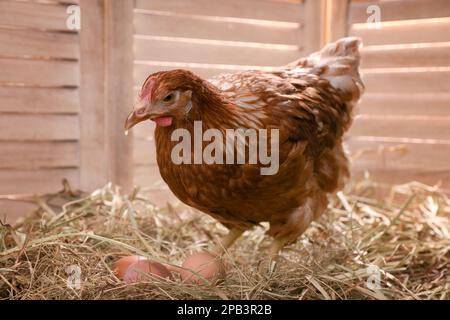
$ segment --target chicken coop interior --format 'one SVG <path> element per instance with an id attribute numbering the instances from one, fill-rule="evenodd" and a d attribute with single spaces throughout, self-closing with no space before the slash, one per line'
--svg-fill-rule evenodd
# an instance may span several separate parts
<path id="1" fill-rule="evenodd" d="M 172 197 L 157 173 L 152 124 L 139 125 L 130 137 L 123 136 L 123 120 L 131 109 L 143 80 L 153 72 L 178 68 L 188 69 L 203 77 L 246 69 L 265 69 L 286 64 L 317 50 L 326 43 L 346 35 L 360 36 L 364 44 L 362 51 L 362 72 L 366 91 L 357 111 L 357 117 L 346 139 L 353 161 L 353 178 L 368 174 L 383 185 L 417 181 L 446 188 L 450 188 L 450 81 L 450 3 L 444 0 L 347 1 L 255 0 L 244 1 L 164 0 L 23 1 L 4 0 L 0 2 L 0 194 L 9 195 L 53 192 L 61 187 L 61 179 L 66 178 L 74 189 L 93 190 L 110 181 L 126 188 L 135 185 L 149 187 L 156 202 L 163 203 Z M 33 206 L 1 200 L 1 213 L 10 219 L 25 214 Z M 81 28 L 68 29 L 72 5 L 79 5 L 81 16 Z M 367 20 L 371 14 L 367 9 L 370 4 L 380 8 L 381 21 L 376 28 Z"/>
<path id="2" fill-rule="evenodd" d="M 330 299 L 339 298 L 399 299 L 450 298 L 448 265 L 450 161 L 450 0 L 0 0 L 0 298 L 46 298 L 150 297 L 155 298 L 249 298 Z M 347 36 L 353 36 L 362 39 L 360 72 L 366 90 L 356 108 L 353 123 L 343 139 L 351 161 L 351 184 L 371 186 L 371 196 L 351 191 L 330 200 L 329 215 L 312 227 L 318 243 L 302 238 L 291 250 L 292 263 L 285 264 L 286 284 L 270 290 L 243 286 L 237 276 L 226 281 L 240 286 L 238 291 L 231 286 L 203 293 L 199 288 L 182 290 L 172 284 L 158 284 L 163 291 L 147 286 L 142 291 L 121 287 L 120 292 L 111 286 L 111 274 L 98 267 L 117 253 L 116 245 L 135 254 L 163 257 L 169 252 L 178 259 L 185 256 L 182 248 L 192 250 L 212 237 L 210 230 L 223 230 L 211 222 L 177 215 L 177 200 L 161 177 L 156 159 L 154 122 L 144 121 L 124 135 L 124 123 L 137 100 L 143 83 L 154 72 L 185 68 L 206 79 L 219 74 L 250 70 L 270 71 L 316 52 L 329 43 Z M 27 258 L 35 259 L 36 272 L 43 274 L 70 261 L 83 264 L 92 280 L 80 294 L 65 290 L 65 282 L 47 277 L 30 276 L 19 262 L 28 240 Z M 360 276 L 369 262 L 384 266 L 386 291 L 368 290 Z M 251 279 L 259 277 L 254 247 L 239 243 L 236 255 Z M 92 195 L 73 202 L 76 207 L 62 205 L 61 213 L 42 200 L 76 195 L 79 190 Z M 138 199 L 146 209 L 134 216 L 128 211 L 130 221 L 115 217 L 116 208 Z M 407 195 L 405 206 L 378 205 L 375 198 L 391 196 L 393 187 Z M 322 273 L 309 273 L 311 269 L 301 267 L 293 252 L 301 256 L 312 252 L 314 266 L 323 266 Z M 25 231 L 26 217 L 33 212 L 43 221 L 33 224 L 33 237 Z M 102 246 L 93 245 L 87 252 L 77 239 L 82 235 L 101 242 Z M 347 239 L 335 240 L 345 231 L 362 240 L 349 248 Z M 265 243 L 264 234 L 257 231 L 246 236 L 252 244 Z M 317 259 L 319 242 L 328 250 L 324 258 Z M 421 192 L 412 195 L 401 186 L 412 186 Z M 136 231 L 138 227 L 150 234 L 157 233 L 154 239 Z M 97 262 L 98 257 L 100 248 L 109 254 Z M 66 245 L 79 254 L 73 255 L 64 251 Z M 32 253 L 42 244 L 42 255 Z M 354 208 L 360 214 L 350 220 Z M 60 240 L 68 233 L 72 240 Z M 352 229 L 352 223 L 359 224 L 360 229 Z M 386 225 L 379 235 L 370 237 Z M 146 197 L 137 196 L 142 189 Z M 175 217 L 164 218 L 166 213 Z"/>

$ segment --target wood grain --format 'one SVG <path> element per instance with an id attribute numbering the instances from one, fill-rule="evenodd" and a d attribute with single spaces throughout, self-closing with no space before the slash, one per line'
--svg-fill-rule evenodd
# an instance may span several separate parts
<path id="1" fill-rule="evenodd" d="M 381 29 L 370 29 L 368 25 L 352 26 L 349 31 L 350 35 L 360 37 L 363 39 L 364 45 L 368 46 L 370 45 L 393 44 L 418 43 L 441 42 L 446 42 L 450 41 L 450 19 L 436 20 L 417 20 L 412 23 L 388 24 L 382 24 Z"/>
<path id="2" fill-rule="evenodd" d="M 361 167 L 374 168 L 388 170 L 401 170 L 407 168 L 429 168 L 435 170 L 450 170 L 450 140 L 448 144 L 406 143 L 379 141 L 372 141 L 363 137 L 357 137 L 353 136 L 346 142 L 352 155 L 354 163 Z"/>
<path id="3" fill-rule="evenodd" d="M 384 92 L 376 93 L 367 92 L 363 96 L 361 101 L 357 108 L 357 114 L 385 116 L 385 115 L 396 116 L 426 116 L 431 117 L 448 116 L 450 111 L 450 94 L 446 93 L 438 93 L 430 94 L 418 92 L 416 93 L 382 93 Z"/>
<path id="4" fill-rule="evenodd" d="M 205 39 L 233 41 L 280 44 L 298 45 L 301 41 L 301 32 L 300 25 L 286 26 L 269 25 L 249 24 L 251 23 L 210 20 L 201 19 L 189 16 L 179 16 L 151 14 L 135 13 L 134 21 L 135 25 L 135 33 L 141 35 L 149 35 L 174 37 Z"/>
<path id="5" fill-rule="evenodd" d="M 54 32 L 47 32 L 24 30 L 16 30 L 0 29 L 0 56 L 17 57 L 49 57 L 54 58 L 79 59 L 79 38 L 77 34 Z"/>
<path id="6" fill-rule="evenodd" d="M 78 142 L 68 142 L 64 141 L 58 142 L 34 142 L 0 142 L 0 147 L 2 151 L 0 154 L 0 169 L 28 169 L 72 167 L 78 167 L 79 163 L 78 156 Z"/>
<path id="7" fill-rule="evenodd" d="M 357 118 L 348 133 L 352 136 L 367 136 L 390 137 L 412 138 L 419 139 L 427 139 L 450 140 L 450 119 L 437 119 L 429 120 L 425 118 L 423 119 L 411 119 L 399 117 L 369 117 Z"/>
<path id="8" fill-rule="evenodd" d="M 141 60 L 164 61 L 176 62 L 197 63 L 207 63 L 239 65 L 280 66 L 301 58 L 304 53 L 299 49 L 283 49 L 261 48 L 199 43 L 195 42 L 135 39 L 135 60 Z"/>
<path id="9" fill-rule="evenodd" d="M 56 30 L 67 31 L 66 22 L 68 15 L 66 12 L 67 5 L 59 4 L 49 4 L 33 2 L 15 1 L 4 0 L 0 2 L 0 25 L 5 26 L 46 30 Z"/>
<path id="10" fill-rule="evenodd" d="M 0 58 L 0 83 L 13 83 L 22 84 L 30 86 L 78 86 L 79 82 L 79 66 L 78 62 L 66 61 L 50 61 L 40 60 L 18 59 L 4 59 Z"/>
<path id="11" fill-rule="evenodd" d="M 106 73 L 105 66 L 106 61 L 105 42 L 106 44 L 105 29 L 104 0 L 80 0 L 80 6 L 83 13 L 83 17 L 81 21 L 80 44 L 81 63 L 80 67 L 81 71 L 80 102 L 80 164 L 81 184 L 82 190 L 93 190 L 102 186 L 108 181 L 109 163 L 107 152 L 107 134 L 108 130 L 106 122 L 107 114 L 105 97 L 106 93 L 105 81 L 104 77 Z"/>
<path id="12" fill-rule="evenodd" d="M 155 72 L 161 71 L 165 71 L 182 68 L 193 72 L 202 78 L 207 79 L 216 75 L 223 73 L 234 73 L 239 71 L 231 65 L 229 67 L 225 66 L 221 66 L 221 68 L 215 67 L 215 65 L 206 65 L 202 68 L 198 67 L 193 67 L 186 64 L 176 65 L 178 66 L 164 65 L 149 65 L 141 63 L 135 63 L 134 68 L 134 76 L 135 86 L 141 86 L 147 77 L 151 74 Z"/>
<path id="13" fill-rule="evenodd" d="M 365 23 L 368 18 L 367 9 L 369 5 L 374 4 L 380 7 L 382 21 L 406 20 L 411 19 L 418 19 L 442 17 L 450 17 L 450 2 L 447 0 L 433 0 L 429 1 L 419 0 L 415 0 L 401 1 L 397 0 L 395 1 L 364 1 L 360 3 L 354 3 L 351 5 L 350 16 L 350 23 Z"/>
<path id="14" fill-rule="evenodd" d="M 150 1 L 144 0 L 137 0 L 135 7 L 138 9 L 161 11 L 167 11 L 186 14 L 212 16 L 229 17 L 283 21 L 298 22 L 301 15 L 302 8 L 300 2 L 294 3 L 279 2 L 264 0 L 248 0 L 244 1 L 238 0 L 216 1 L 204 0 L 154 0 Z"/>
<path id="15" fill-rule="evenodd" d="M 366 86 L 367 92 L 372 93 L 377 93 L 381 92 L 386 93 L 434 93 L 438 94 L 450 92 L 450 80 L 449 82 L 450 72 L 446 69 L 443 71 L 436 71 L 432 69 L 424 69 L 420 71 L 416 71 L 413 69 L 406 69 L 399 72 L 387 69 L 380 72 L 372 72 L 375 70 L 363 69 L 362 72 L 363 76 L 363 80 Z"/>
<path id="16" fill-rule="evenodd" d="M 3 114 L 0 118 L 0 141 L 28 141 L 49 140 L 53 141 L 70 140 L 78 140 L 80 136 L 79 131 L 79 117 L 76 115 L 64 115 L 14 114 Z"/>
<path id="17" fill-rule="evenodd" d="M 72 188 L 79 188 L 79 169 L 75 168 L 71 168 L 69 169 L 57 169 L 25 170 L 18 170 L 0 169 L 0 181 L 3 181 L 0 185 L 0 194 L 38 194 L 53 193 L 61 190 L 62 186 L 61 181 L 65 178 L 68 180 Z"/>
<path id="18" fill-rule="evenodd" d="M 16 87 L 0 87 L 0 112 L 27 113 L 78 113 L 79 109 L 79 93 L 78 89 L 50 88 L 17 87 Z"/>
<path id="19" fill-rule="evenodd" d="M 436 46 L 432 44 L 420 46 L 419 47 L 414 45 L 399 47 L 387 47 L 383 46 L 377 47 L 364 47 L 361 53 L 362 55 L 362 68 L 391 67 L 414 67 L 418 66 L 425 67 L 450 66 L 450 42 Z"/>
<path id="20" fill-rule="evenodd" d="M 106 118 L 108 131 L 107 136 L 109 168 L 110 166 L 109 180 L 122 187 L 125 192 L 130 191 L 132 187 L 133 163 L 132 136 L 125 136 L 124 131 L 124 123 L 134 102 L 133 93 L 133 60 L 134 56 L 133 49 L 133 0 L 111 0 L 106 3 L 106 10 L 107 44 L 106 48 L 107 60 L 107 65 L 106 69 L 107 73 L 107 89 L 105 98 L 107 106 Z"/>

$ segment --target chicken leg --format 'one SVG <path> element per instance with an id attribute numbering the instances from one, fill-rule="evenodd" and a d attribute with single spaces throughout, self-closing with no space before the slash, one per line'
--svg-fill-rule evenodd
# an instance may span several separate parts
<path id="1" fill-rule="evenodd" d="M 281 250 L 283 249 L 287 242 L 287 239 L 285 238 L 277 238 L 273 240 L 273 241 L 269 251 L 269 257 L 273 260 L 277 258 Z"/>
<path id="2" fill-rule="evenodd" d="M 226 236 L 219 240 L 219 242 L 214 249 L 213 252 L 214 253 L 219 256 L 223 254 L 242 234 L 245 230 L 237 229 L 236 228 L 232 228 Z"/>

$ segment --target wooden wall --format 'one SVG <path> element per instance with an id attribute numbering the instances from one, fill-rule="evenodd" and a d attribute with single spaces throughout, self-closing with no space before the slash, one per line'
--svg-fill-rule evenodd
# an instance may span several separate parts
<path id="1" fill-rule="evenodd" d="M 3 0 L 0 3 L 0 188 L 0 194 L 48 192 L 59 190 L 62 177 L 67 177 L 76 188 L 79 184 L 79 150 L 80 128 L 79 117 L 80 106 L 79 99 L 79 60 L 80 56 L 79 43 L 79 35 L 77 31 L 70 31 L 66 28 L 67 6 L 53 1 L 45 3 L 9 1 Z M 23 206 L 17 207 L 0 200 L 1 214 L 13 214 L 23 210 Z"/>
<path id="2" fill-rule="evenodd" d="M 350 133 L 350 145 L 355 157 L 355 173 L 370 171 L 375 178 L 387 183 L 400 183 L 416 180 L 432 184 L 440 181 L 445 188 L 450 188 L 450 0 L 395 0 L 393 1 L 351 1 L 349 16 L 349 34 L 361 37 L 365 43 L 362 52 L 362 72 L 367 89 L 359 109 L 359 115 Z M 377 4 L 381 11 L 381 29 L 375 29 L 366 23 L 368 18 L 367 7 L 371 4 Z"/>

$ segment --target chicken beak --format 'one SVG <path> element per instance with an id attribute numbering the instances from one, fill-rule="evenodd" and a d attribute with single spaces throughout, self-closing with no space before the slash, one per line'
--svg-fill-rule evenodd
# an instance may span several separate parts
<path id="1" fill-rule="evenodd" d="M 132 127 L 133 127 L 137 124 L 150 118 L 151 114 L 150 113 L 149 107 L 144 105 L 143 104 L 142 102 L 138 102 L 134 109 L 128 116 L 125 122 L 124 129 L 126 134 Z"/>

